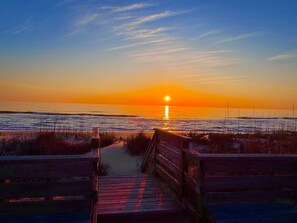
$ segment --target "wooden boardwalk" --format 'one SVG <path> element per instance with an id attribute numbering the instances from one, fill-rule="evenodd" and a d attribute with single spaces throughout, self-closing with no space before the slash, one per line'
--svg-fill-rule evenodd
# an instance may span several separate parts
<path id="1" fill-rule="evenodd" d="M 177 202 L 174 195 L 166 184 L 162 183 L 158 178 L 150 175 L 141 175 L 139 176 L 110 176 L 100 177 L 99 184 L 99 195 L 97 212 L 100 222 L 158 222 L 190 222 L 186 216 L 185 211 Z"/>

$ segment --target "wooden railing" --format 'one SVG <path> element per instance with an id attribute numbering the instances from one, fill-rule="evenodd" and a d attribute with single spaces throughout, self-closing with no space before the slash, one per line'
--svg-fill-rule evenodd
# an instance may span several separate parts
<path id="1" fill-rule="evenodd" d="M 154 174 L 164 180 L 175 193 L 177 197 L 195 219 L 200 219 L 202 214 L 202 207 L 200 201 L 201 201 L 198 187 L 196 186 L 194 181 L 188 176 L 188 153 L 190 150 L 190 142 L 191 138 L 165 131 L 161 129 L 155 129 L 155 133 L 144 157 L 142 165 L 142 171 L 149 173 Z"/>
<path id="2" fill-rule="evenodd" d="M 191 138 L 175 134 L 159 129 L 155 129 L 155 133 L 152 142 L 148 149 L 142 166 L 142 170 L 152 173 L 162 178 L 175 192 L 179 200 L 197 222 L 205 217 L 207 204 L 213 203 L 242 202 L 261 202 L 274 201 L 280 199 L 297 198 L 297 155 L 249 154 L 201 154 L 191 148 Z"/>
<path id="3" fill-rule="evenodd" d="M 40 156 L 36 155 L 32 156 L 4 156 L 0 157 L 0 222 L 41 222 L 46 221 L 57 222 L 61 222 L 61 219 L 69 220 L 72 216 L 76 216 L 74 220 L 78 221 L 85 216 L 88 222 L 97 223 L 97 211 L 96 211 L 98 195 L 98 171 L 100 159 L 99 147 L 93 149 L 89 154 L 83 155 L 46 155 Z"/>

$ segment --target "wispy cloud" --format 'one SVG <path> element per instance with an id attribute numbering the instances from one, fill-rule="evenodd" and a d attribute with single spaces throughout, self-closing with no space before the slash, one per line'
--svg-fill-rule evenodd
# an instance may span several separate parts
<path id="1" fill-rule="evenodd" d="M 126 5 L 128 6 L 116 7 L 108 7 L 110 6 L 101 7 L 101 9 L 110 9 L 112 13 L 113 12 L 125 12 L 134 10 L 139 9 L 140 9 L 152 6 L 152 4 L 146 3 L 135 3 L 137 4 Z"/>
<path id="2" fill-rule="evenodd" d="M 269 58 L 268 59 L 268 60 L 273 61 L 277 61 L 289 59 L 293 59 L 293 58 L 297 59 L 297 50 L 293 50 L 295 51 L 290 51 L 280 54 L 273 56 Z"/>
<path id="3" fill-rule="evenodd" d="M 124 49 L 130 48 L 138 46 L 148 45 L 151 44 L 155 44 L 157 45 L 163 42 L 166 42 L 166 39 L 152 39 L 154 40 L 144 41 L 138 42 L 130 44 L 123 45 L 115 47 L 113 47 L 106 50 L 108 51 L 112 51 Z"/>
<path id="4" fill-rule="evenodd" d="M 87 25 L 93 22 L 98 16 L 98 14 L 97 13 L 93 13 L 91 14 L 90 14 L 80 18 L 75 24 L 75 26 L 82 26 Z"/>
<path id="5" fill-rule="evenodd" d="M 211 30 L 211 31 L 204 33 L 193 38 L 192 40 L 196 40 L 209 36 L 221 33 L 224 31 L 222 30 Z"/>
<path id="6" fill-rule="evenodd" d="M 6 33 L 9 33 L 15 35 L 23 33 L 27 31 L 32 28 L 32 26 L 30 22 L 28 21 L 24 22 L 26 23 L 13 27 L 12 29 L 6 31 Z"/>
<path id="7" fill-rule="evenodd" d="M 226 76 L 222 77 L 218 76 L 212 76 L 208 77 L 195 79 L 192 78 L 190 79 L 191 83 L 196 84 L 229 84 L 227 83 L 237 82 L 247 77 L 243 76 Z"/>
<path id="8" fill-rule="evenodd" d="M 133 21 L 129 23 L 125 23 L 115 28 L 118 29 L 132 29 L 136 27 L 134 26 L 139 26 L 143 24 L 148 23 L 159 20 L 165 18 L 173 16 L 179 14 L 178 12 L 169 11 L 165 11 L 160 13 L 154 14 L 153 14 L 146 16 L 138 18 Z"/>
<path id="9" fill-rule="evenodd" d="M 122 32 L 120 33 L 124 35 L 128 37 L 125 39 L 145 39 L 155 37 L 159 34 L 167 31 L 172 30 L 172 28 L 164 27 L 157 27 L 159 28 L 147 29 L 143 29 L 132 31 L 126 32 Z"/>
<path id="10" fill-rule="evenodd" d="M 242 34 L 235 36 L 224 38 L 219 40 L 214 43 L 214 45 L 219 44 L 230 42 L 246 39 L 261 35 L 263 33 L 259 32 L 255 32 L 251 33 L 248 33 Z"/>
<path id="11" fill-rule="evenodd" d="M 92 9 L 91 13 L 86 16 L 79 19 L 73 28 L 78 28 L 68 35 L 74 35 L 79 31 L 87 32 L 90 25 L 100 29 L 99 23 L 106 19 L 109 23 L 101 24 L 104 31 L 108 30 L 109 34 L 114 36 L 115 41 L 104 50 L 109 51 L 117 51 L 134 63 L 153 64 L 157 66 L 167 66 L 173 69 L 186 70 L 217 69 L 217 67 L 228 66 L 240 62 L 240 60 L 232 57 L 233 50 L 215 50 L 212 46 L 212 50 L 206 50 L 196 49 L 192 47 L 190 42 L 186 42 L 174 35 L 174 31 L 179 29 L 179 27 L 174 27 L 166 26 L 166 21 L 162 21 L 162 26 L 159 20 L 192 12 L 194 10 L 184 10 L 170 11 L 172 10 L 157 11 L 141 13 L 138 10 L 151 6 L 151 4 L 145 3 L 139 3 L 120 7 L 114 7 L 108 6 L 102 7 L 98 7 L 98 11 Z M 195 38 L 197 39 L 218 34 L 224 31 L 215 29 L 201 34 Z M 89 30 L 98 30 L 93 28 Z"/>

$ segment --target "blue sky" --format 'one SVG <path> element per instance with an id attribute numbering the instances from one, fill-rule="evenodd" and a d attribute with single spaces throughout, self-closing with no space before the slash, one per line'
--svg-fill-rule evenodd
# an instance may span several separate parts
<path id="1" fill-rule="evenodd" d="M 90 0 L 81 1 L 77 0 L 30 0 L 0 0 L 0 84 L 8 96 L 0 98 L 4 100 L 36 100 L 34 94 L 46 95 L 50 92 L 64 92 L 67 96 L 61 101 L 76 101 L 70 95 L 84 94 L 89 95 L 110 94 L 151 87 L 157 84 L 168 85 L 177 85 L 210 94 L 222 95 L 227 99 L 237 98 L 236 104 L 241 98 L 255 104 L 265 102 L 273 107 L 289 107 L 295 102 L 297 93 L 297 18 L 296 14 L 297 2 L 276 0 L 250 1 L 218 1 L 177 0 L 126 1 L 114 0 L 110 1 Z M 16 94 L 15 88 L 22 89 L 28 93 L 24 96 Z M 95 82 L 105 82 L 99 90 Z M 75 90 L 69 89 L 69 81 Z M 112 90 L 110 84 L 115 86 Z"/>

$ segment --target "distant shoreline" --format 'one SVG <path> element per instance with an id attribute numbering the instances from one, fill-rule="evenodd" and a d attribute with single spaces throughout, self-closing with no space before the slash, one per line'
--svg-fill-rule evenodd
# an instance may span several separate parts
<path id="1" fill-rule="evenodd" d="M 65 116 L 90 116 L 107 117 L 137 117 L 139 116 L 133 115 L 126 115 L 108 114 L 101 114 L 83 113 L 70 113 L 48 112 L 42 112 L 24 111 L 0 111 L 0 114 L 29 114 L 46 115 L 53 115 L 60 116 L 58 115 Z"/>

